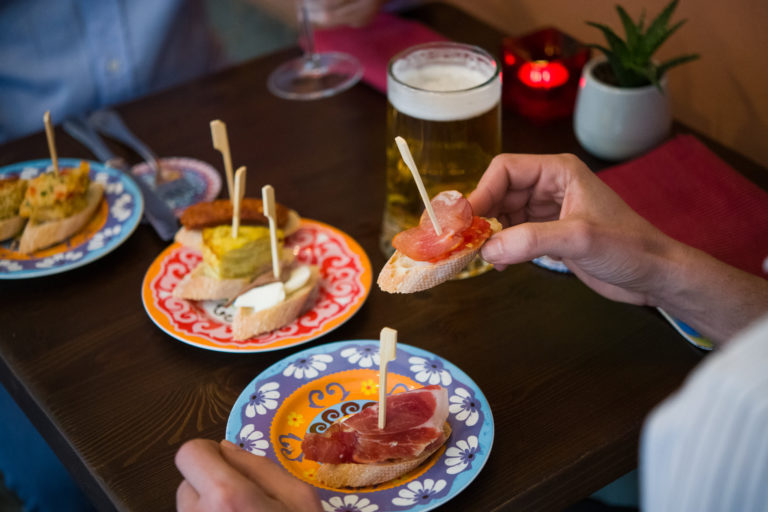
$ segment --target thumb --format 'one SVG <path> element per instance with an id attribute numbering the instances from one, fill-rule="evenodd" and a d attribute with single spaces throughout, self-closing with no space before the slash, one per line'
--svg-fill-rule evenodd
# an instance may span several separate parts
<path id="1" fill-rule="evenodd" d="M 520 224 L 507 228 L 496 234 L 483 245 L 481 252 L 483 259 L 495 265 L 505 265 L 526 262 L 545 255 L 563 258 L 573 257 L 577 250 L 576 238 L 570 222 L 563 220 L 546 222 L 529 222 Z"/>

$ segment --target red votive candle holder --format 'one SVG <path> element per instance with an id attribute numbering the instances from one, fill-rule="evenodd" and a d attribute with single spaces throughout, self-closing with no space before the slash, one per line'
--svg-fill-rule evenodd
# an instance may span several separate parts
<path id="1" fill-rule="evenodd" d="M 545 121 L 565 117 L 572 114 L 578 89 L 578 83 L 582 69 L 590 57 L 590 49 L 569 36 L 552 27 L 548 27 L 520 37 L 507 37 L 502 42 L 502 69 L 504 78 L 502 99 L 504 107 L 517 112 L 533 121 Z"/>

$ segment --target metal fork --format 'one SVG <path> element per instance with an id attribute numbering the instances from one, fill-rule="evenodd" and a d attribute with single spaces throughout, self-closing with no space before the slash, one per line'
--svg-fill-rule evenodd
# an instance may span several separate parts
<path id="1" fill-rule="evenodd" d="M 86 121 L 98 131 L 123 143 L 138 153 L 147 163 L 154 173 L 154 182 L 156 188 L 163 184 L 180 178 L 180 173 L 172 169 L 163 168 L 159 163 L 158 159 L 154 152 L 128 128 L 118 113 L 113 110 L 106 109 L 93 112 Z"/>

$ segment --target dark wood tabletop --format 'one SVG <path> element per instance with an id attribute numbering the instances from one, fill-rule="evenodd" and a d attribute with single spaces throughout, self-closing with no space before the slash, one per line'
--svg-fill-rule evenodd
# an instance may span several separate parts
<path id="1" fill-rule="evenodd" d="M 677 386 L 704 355 L 681 338 L 655 310 L 613 302 L 599 296 L 575 278 L 525 263 L 412 295 L 387 295 L 374 286 L 363 308 L 342 326 L 311 344 L 268 353 L 242 355 L 201 350 L 173 339 L 156 327 L 143 308 L 140 295 L 142 279 L 152 261 L 166 246 L 147 225 L 141 225 L 123 245 L 97 261 L 58 275 L 0 283 L 0 379 L 100 510 L 172 510 L 180 478 L 172 459 L 183 441 L 196 437 L 223 439 L 228 414 L 241 390 L 265 368 L 296 351 L 322 343 L 355 339 L 376 339 L 383 325 L 399 330 L 400 341 L 426 349 L 460 366 L 476 383 L 490 402 L 495 423 L 495 439 L 488 463 L 468 488 L 444 506 L 444 510 L 561 510 L 636 467 L 639 435 L 645 415 Z M 227 123 L 234 163 L 249 166 L 247 193 L 258 197 L 261 185 L 271 182 L 280 202 L 348 233 L 364 247 L 376 272 L 386 260 L 377 247 L 384 198 L 385 96 L 364 84 L 329 99 L 308 102 L 279 100 L 265 86 L 269 71 L 299 52 L 292 49 L 266 56 L 204 79 L 118 107 L 128 125 L 161 155 L 194 157 L 220 166 L 220 155 L 211 147 L 209 121 L 218 118 Z M 574 138 L 570 119 L 538 126 L 507 112 L 503 120 L 503 151 L 540 153 L 575 152 L 597 170 L 608 165 L 585 154 Z M 432 5 L 409 13 L 455 39 L 478 44 L 497 54 L 502 34 L 445 5 Z M 41 133 L 1 146 L 0 165 L 45 157 L 47 145 Z M 765 187 L 765 170 L 733 152 L 707 141 L 727 161 Z M 91 158 L 87 150 L 56 128 L 60 156 Z"/>

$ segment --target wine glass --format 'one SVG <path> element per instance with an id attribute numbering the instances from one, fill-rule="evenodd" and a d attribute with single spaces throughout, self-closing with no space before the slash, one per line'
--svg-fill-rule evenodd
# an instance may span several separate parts
<path id="1" fill-rule="evenodd" d="M 304 49 L 303 56 L 284 63 L 272 72 L 268 79 L 268 89 L 274 94 L 282 98 L 300 100 L 311 100 L 330 96 L 350 88 L 362 78 L 363 68 L 357 59 L 348 54 L 337 52 L 316 53 L 314 43 L 314 35 L 309 13 L 308 3 L 313 0 L 298 0 L 298 13 L 300 33 Z"/>

